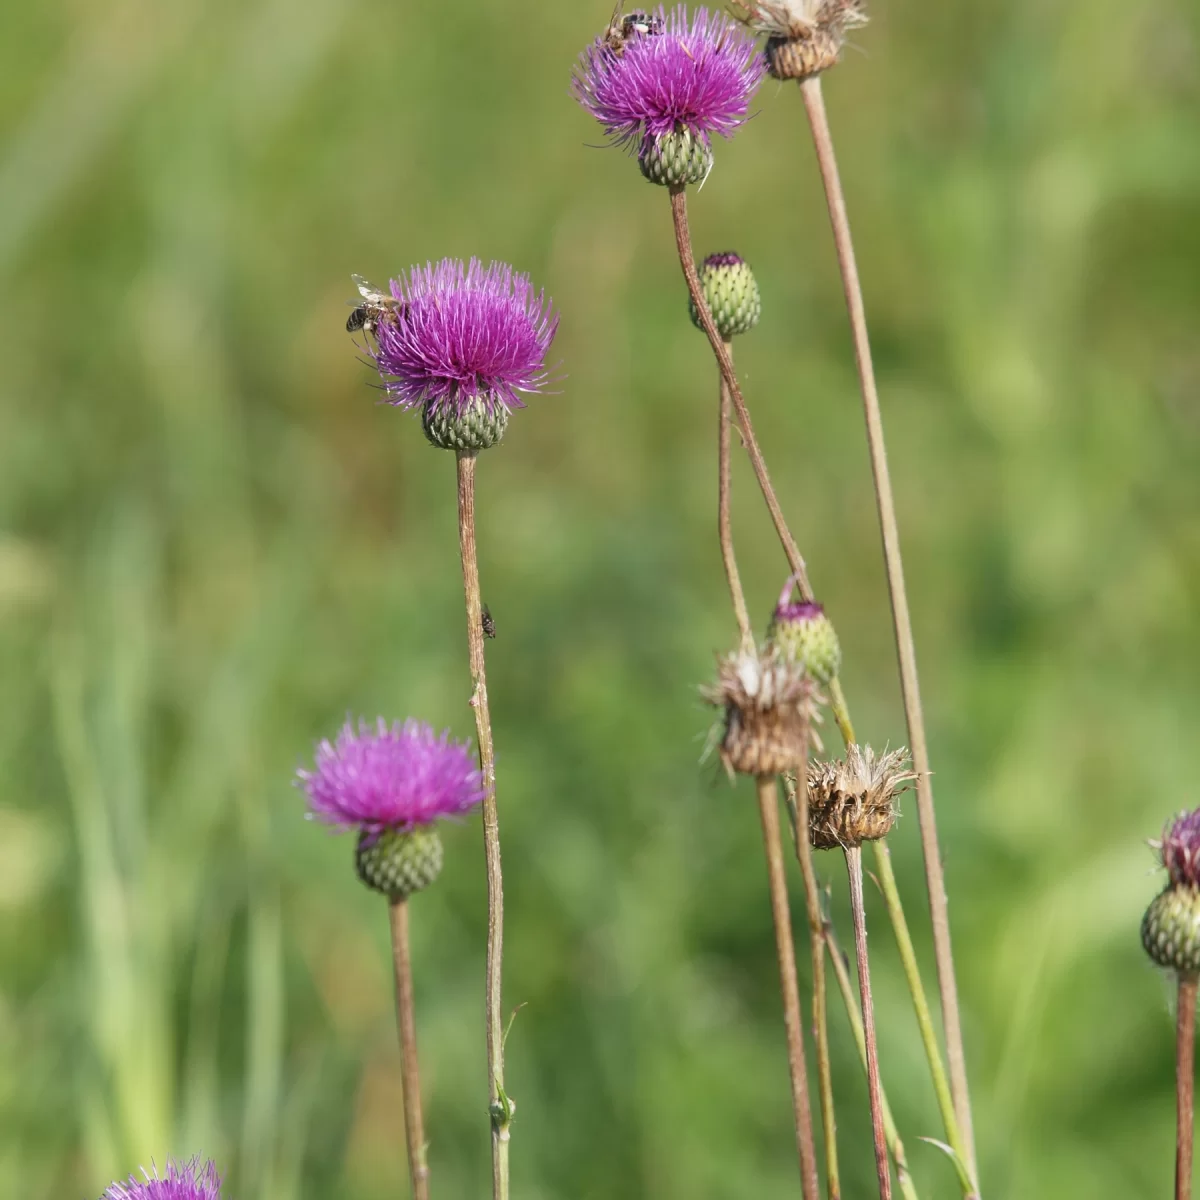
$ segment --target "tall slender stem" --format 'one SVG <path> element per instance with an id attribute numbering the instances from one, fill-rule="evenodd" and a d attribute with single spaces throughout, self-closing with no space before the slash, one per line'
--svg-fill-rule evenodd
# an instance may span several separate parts
<path id="1" fill-rule="evenodd" d="M 938 840 L 926 735 L 920 696 L 914 641 L 906 591 L 893 492 L 891 485 L 879 402 L 870 349 L 865 312 L 848 217 L 819 75 L 803 80 L 801 90 L 812 133 L 828 207 L 852 331 L 890 595 L 904 707 L 914 765 L 918 774 L 917 795 L 920 828 L 952 1092 L 967 1151 L 967 1164 L 973 1178 L 977 1177 L 973 1128 L 943 868 Z"/>
<path id="2" fill-rule="evenodd" d="M 882 1111 L 878 1056 L 867 948 L 861 860 L 861 847 L 854 846 L 844 849 L 849 879 L 858 975 L 866 1051 L 868 1089 L 880 1200 L 891 1200 L 891 1178 Z"/>
<path id="3" fill-rule="evenodd" d="M 731 473 L 731 446 L 732 438 L 730 393 L 725 379 L 721 376 L 720 385 L 718 447 L 718 532 L 722 559 L 743 647 L 753 647 L 753 633 L 735 556 L 732 532 L 731 507 L 732 478 Z M 724 347 L 732 363 L 732 344 L 726 340 Z"/>
<path id="4" fill-rule="evenodd" d="M 731 355 L 716 326 L 704 296 L 694 259 L 687 214 L 686 190 L 672 188 L 670 195 L 678 255 L 691 299 L 711 346 L 737 416 L 746 450 L 792 572 L 796 575 L 803 594 L 809 599 L 812 595 L 804 562 L 786 521 L 769 476 L 734 369 Z"/>
<path id="5" fill-rule="evenodd" d="M 457 459 L 459 533 L 465 598 L 470 669 L 474 685 L 471 705 L 474 711 L 479 747 L 479 757 L 486 793 L 482 806 L 487 883 L 488 917 L 486 973 L 486 1030 L 490 1111 L 492 1131 L 493 1200 L 508 1200 L 510 1124 L 514 1106 L 504 1090 L 502 1003 L 503 895 L 493 739 L 486 680 L 482 609 L 477 558 L 475 523 L 475 455 L 459 452 Z"/>
<path id="6" fill-rule="evenodd" d="M 429 1200 L 429 1173 L 424 1133 L 415 1024 L 407 899 L 391 901 L 389 909 L 396 993 L 396 1013 L 400 1047 L 405 1129 L 413 1200 Z"/>
<path id="7" fill-rule="evenodd" d="M 845 958 L 837 940 L 831 924 L 827 923 L 825 935 L 830 959 L 856 1043 L 865 1073 L 868 1065 L 866 1037 L 858 999 L 854 994 Z M 899 1134 L 881 1080 L 880 1087 L 880 1100 L 885 1132 L 895 1166 L 900 1190 L 906 1200 L 919 1200 L 908 1167 L 905 1148 Z"/>
<path id="8" fill-rule="evenodd" d="M 1176 1060 L 1177 1127 L 1175 1200 L 1191 1200 L 1192 1191 L 1194 1120 L 1194 1048 L 1198 977 L 1181 973 L 1178 978 Z"/>
<path id="9" fill-rule="evenodd" d="M 808 728 L 806 720 L 803 730 L 803 758 L 794 783 L 790 777 L 785 778 L 785 788 L 793 814 L 793 830 L 796 853 L 803 878 L 809 924 L 813 983 L 813 1020 L 817 1053 L 817 1074 L 825 1148 L 827 1193 L 829 1200 L 839 1200 L 841 1195 L 836 1122 L 828 1032 L 828 1018 L 825 976 L 826 924 L 816 875 L 809 832 L 808 759 Z"/>
<path id="10" fill-rule="evenodd" d="M 803 1039 L 803 1030 L 791 923 L 783 858 L 775 777 L 763 776 L 756 781 L 766 857 L 769 888 L 774 922 L 792 1089 L 796 1135 L 804 1200 L 818 1200 L 819 1187 Z"/>

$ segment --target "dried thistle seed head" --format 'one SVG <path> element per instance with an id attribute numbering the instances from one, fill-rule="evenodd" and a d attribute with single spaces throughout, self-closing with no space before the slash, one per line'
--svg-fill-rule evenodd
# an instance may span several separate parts
<path id="1" fill-rule="evenodd" d="M 740 256 L 731 251 L 710 255 L 703 260 L 698 272 L 705 300 L 721 337 L 728 342 L 733 337 L 747 332 L 757 324 L 761 311 L 760 293 L 752 269 Z M 689 314 L 694 325 L 699 329 L 704 329 L 695 304 L 689 297 Z"/>
<path id="2" fill-rule="evenodd" d="M 852 744 L 843 760 L 809 763 L 808 779 L 811 844 L 818 849 L 859 846 L 863 842 L 883 838 L 890 832 L 897 816 L 896 797 L 918 776 L 910 768 L 908 749 L 903 748 L 877 756 L 871 747 Z"/>
<path id="3" fill-rule="evenodd" d="M 1146 952 L 1155 963 L 1184 975 L 1193 976 L 1200 974 L 1200 891 L 1188 885 L 1169 885 L 1151 903 L 1143 919 L 1141 930 L 1142 943 Z"/>
<path id="4" fill-rule="evenodd" d="M 705 699 L 724 710 L 724 727 L 719 756 L 728 771 L 757 776 L 772 776 L 801 767 L 810 746 L 820 746 L 814 729 L 819 722 L 820 699 L 813 681 L 770 649 L 764 652 L 740 650 L 719 660 L 717 684 L 704 690 Z"/>
<path id="5" fill-rule="evenodd" d="M 777 79 L 805 79 L 837 64 L 848 31 L 866 24 L 867 18 L 865 0 L 734 0 L 734 7 L 740 19 L 757 32 L 768 35 L 766 57 L 769 73 Z"/>

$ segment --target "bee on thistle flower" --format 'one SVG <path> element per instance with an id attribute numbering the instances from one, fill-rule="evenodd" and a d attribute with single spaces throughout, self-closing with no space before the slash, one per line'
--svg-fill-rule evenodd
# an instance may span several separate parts
<path id="1" fill-rule="evenodd" d="M 167 1162 L 166 1175 L 160 1176 L 155 1168 L 148 1174 L 143 1168 L 142 1179 L 132 1175 L 126 1183 L 112 1183 L 100 1200 L 220 1200 L 221 1178 L 212 1161 L 202 1164 L 198 1158 L 185 1163 Z"/>
<path id="2" fill-rule="evenodd" d="M 582 53 L 572 84 L 572 92 L 582 107 L 598 120 L 614 143 L 635 149 L 643 175 L 651 181 L 674 189 L 704 181 L 713 164 L 711 137 L 714 133 L 728 139 L 747 118 L 749 102 L 766 69 L 752 38 L 727 17 L 701 9 L 691 16 L 681 4 L 668 13 L 661 7 L 650 14 L 629 14 L 643 19 L 632 38 L 622 32 L 617 49 L 612 36 L 617 20 Z"/>
<path id="3" fill-rule="evenodd" d="M 815 75 L 837 63 L 848 31 L 865 25 L 868 19 L 864 0 L 730 0 L 740 20 L 756 32 L 767 35 L 766 57 L 770 74 L 780 80 L 794 79 L 801 80 Z"/>

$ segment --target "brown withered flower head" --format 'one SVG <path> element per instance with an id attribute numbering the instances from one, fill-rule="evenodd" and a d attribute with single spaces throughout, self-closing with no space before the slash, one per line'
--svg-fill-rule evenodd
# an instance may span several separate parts
<path id="1" fill-rule="evenodd" d="M 807 78 L 837 64 L 848 31 L 868 23 L 865 0 L 732 0 L 733 7 L 740 20 L 757 32 L 767 35 L 766 57 L 770 74 L 781 80 Z"/>
<path id="2" fill-rule="evenodd" d="M 811 845 L 818 849 L 845 848 L 886 837 L 897 818 L 896 797 L 918 777 L 911 769 L 908 749 L 903 748 L 877 756 L 871 747 L 851 744 L 844 760 L 816 761 L 809 764 L 808 780 Z"/>
<path id="3" fill-rule="evenodd" d="M 724 726 L 719 755 L 727 771 L 757 776 L 773 776 L 801 767 L 810 747 L 818 751 L 822 747 L 815 727 L 820 721 L 819 705 L 824 702 L 812 680 L 798 667 L 786 661 L 774 648 L 760 650 L 741 650 L 719 659 L 717 683 L 702 690 L 707 701 L 724 709 Z"/>

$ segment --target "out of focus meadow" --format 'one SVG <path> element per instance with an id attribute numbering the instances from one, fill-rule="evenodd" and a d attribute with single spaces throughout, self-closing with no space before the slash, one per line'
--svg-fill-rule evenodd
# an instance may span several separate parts
<path id="1" fill-rule="evenodd" d="M 607 21 L 610 6 L 482 0 L 416 5 L 270 0 L 55 0 L 0 8 L 0 1197 L 94 1200 L 111 1180 L 169 1154 L 216 1157 L 234 1200 L 383 1200 L 406 1192 L 384 905 L 353 878 L 350 843 L 307 824 L 290 776 L 346 714 L 416 716 L 471 734 L 451 458 L 426 446 L 416 419 L 384 406 L 344 327 L 353 271 L 375 279 L 443 254 L 508 259 L 548 288 L 561 312 L 559 390 L 522 411 L 480 466 L 480 570 L 499 634 L 488 650 L 508 899 L 506 1006 L 520 1008 L 508 1042 L 515 1196 L 678 1200 L 798 1196 L 776 968 L 753 792 L 700 761 L 709 719 L 696 693 L 734 633 L 715 540 L 715 366 L 687 314 L 666 201 L 568 97 L 574 55 Z M 1200 11 L 1186 0 L 880 1 L 827 86 L 872 321 L 932 745 L 986 1196 L 1038 1200 L 1167 1195 L 1174 1160 L 1170 990 L 1141 955 L 1137 923 L 1157 884 L 1145 842 L 1174 810 L 1200 803 Z M 734 248 L 758 268 L 765 316 L 737 351 L 755 421 L 818 591 L 839 626 L 859 734 L 878 745 L 904 741 L 875 516 L 840 288 L 798 92 L 771 82 L 691 206 L 698 253 Z M 489 1180 L 482 1014 L 484 895 L 480 829 L 475 819 L 448 830 L 443 880 L 413 903 L 418 1013 L 435 1194 L 483 1197 Z M 932 1095 L 882 905 L 868 889 L 883 1071 L 922 1198 L 955 1197 Z M 832 1007 L 845 1195 L 872 1194 L 865 1090 L 840 1007 Z M 734 499 L 743 578 L 763 621 L 787 571 L 743 462 Z M 909 800 L 892 846 L 932 988 L 914 803 Z M 820 860 L 848 937 L 841 863 Z"/>

